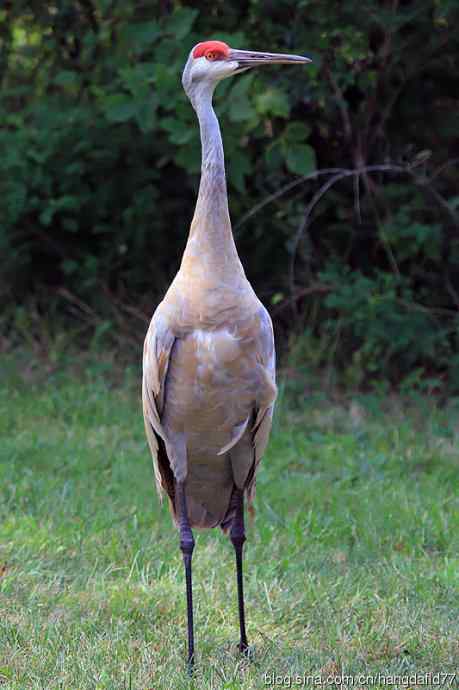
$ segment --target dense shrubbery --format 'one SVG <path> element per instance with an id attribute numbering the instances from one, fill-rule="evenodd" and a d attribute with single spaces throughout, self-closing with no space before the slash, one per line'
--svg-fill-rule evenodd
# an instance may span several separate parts
<path id="1" fill-rule="evenodd" d="M 97 0 L 7 0 L 0 10 L 0 250 L 2 255 L 0 293 L 3 305 L 37 299 L 42 309 L 71 304 L 100 313 L 109 300 L 150 312 L 175 271 L 190 221 L 199 177 L 199 131 L 178 79 L 189 49 L 201 38 L 218 37 L 238 47 L 308 53 L 315 62 L 304 71 L 275 67 L 222 82 L 215 99 L 225 141 L 231 207 L 239 248 L 249 275 L 265 302 L 271 301 L 279 332 L 295 329 L 320 345 L 319 366 L 331 358 L 345 368 L 351 380 L 364 381 L 361 376 L 440 376 L 459 388 L 459 236 L 457 175 L 458 137 L 458 11 L 456 0 L 344 0 L 287 0 L 283 2 L 199 2 L 156 2 Z M 303 183 L 279 193 L 299 176 L 309 176 Z M 271 202 L 250 215 L 258 203 L 272 195 Z M 333 172 L 310 177 L 315 168 Z"/>

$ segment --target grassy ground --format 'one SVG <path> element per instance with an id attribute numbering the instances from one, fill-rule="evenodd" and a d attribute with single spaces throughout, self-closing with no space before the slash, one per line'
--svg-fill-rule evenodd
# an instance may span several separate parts
<path id="1" fill-rule="evenodd" d="M 216 530 L 198 534 L 194 562 L 197 669 L 192 684 L 185 673 L 185 607 L 183 574 L 177 539 L 165 506 L 161 510 L 154 494 L 151 465 L 144 438 L 137 387 L 132 376 L 113 386 L 105 372 L 94 367 L 77 376 L 56 373 L 24 381 L 4 370 L 0 399 L 0 684 L 1 688 L 102 689 L 260 688 L 273 686 L 273 674 L 285 677 L 283 687 L 293 686 L 296 674 L 402 674 L 457 671 L 459 654 L 459 476 L 457 407 L 441 410 L 423 400 L 402 404 L 368 396 L 337 405 L 315 396 L 293 411 L 284 402 L 276 420 L 273 437 L 259 477 L 255 521 L 249 528 L 246 556 L 246 590 L 249 640 L 253 645 L 253 660 L 241 659 L 234 648 L 238 638 L 234 564 L 231 543 Z"/>

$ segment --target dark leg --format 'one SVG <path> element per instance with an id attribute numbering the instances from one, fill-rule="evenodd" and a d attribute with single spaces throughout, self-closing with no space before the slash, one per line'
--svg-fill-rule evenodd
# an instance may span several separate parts
<path id="1" fill-rule="evenodd" d="M 239 611 L 240 637 L 239 650 L 245 654 L 248 650 L 248 645 L 245 626 L 244 601 L 243 590 L 243 572 L 242 561 L 243 545 L 246 539 L 245 535 L 244 520 L 244 500 L 243 491 L 239 489 L 234 489 L 232 500 L 234 501 L 235 507 L 235 514 L 231 528 L 230 537 L 235 550 L 237 574 L 238 603 Z"/>
<path id="2" fill-rule="evenodd" d="M 195 544 L 192 532 L 189 523 L 187 511 L 185 489 L 183 482 L 178 482 L 176 486 L 176 508 L 178 516 L 180 537 L 180 548 L 182 552 L 185 569 L 186 585 L 187 607 L 188 635 L 188 669 L 190 674 L 192 673 L 194 664 L 194 640 L 193 617 L 192 588 L 192 573 L 191 566 L 193 549 Z"/>

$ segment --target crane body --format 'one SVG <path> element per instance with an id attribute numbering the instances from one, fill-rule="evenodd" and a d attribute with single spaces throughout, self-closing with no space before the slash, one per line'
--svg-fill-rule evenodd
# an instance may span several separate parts
<path id="1" fill-rule="evenodd" d="M 244 612 L 242 573 L 242 548 L 245 540 L 244 519 L 244 497 L 253 498 L 257 468 L 267 444 L 276 395 L 274 338 L 270 316 L 255 294 L 246 277 L 235 246 L 228 209 L 223 148 L 218 120 L 212 107 L 213 90 L 220 79 L 267 62 L 309 62 L 308 58 L 234 50 L 220 41 L 209 41 L 197 45 L 191 52 L 184 70 L 182 82 L 198 117 L 202 144 L 202 166 L 198 199 L 180 269 L 154 314 L 145 339 L 143 367 L 143 409 L 147 437 L 154 461 L 155 477 L 159 492 L 167 494 L 172 514 L 180 532 L 180 545 L 184 558 L 187 587 L 188 633 L 188 659 L 191 669 L 194 658 L 194 642 L 191 565 L 194 542 L 192 528 L 217 527 L 229 532 L 236 554 L 241 652 L 248 649 Z"/>

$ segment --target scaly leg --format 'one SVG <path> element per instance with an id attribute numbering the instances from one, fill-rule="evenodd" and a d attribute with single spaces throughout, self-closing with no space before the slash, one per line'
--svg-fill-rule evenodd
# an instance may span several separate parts
<path id="1" fill-rule="evenodd" d="M 176 508 L 179 520 L 180 548 L 182 552 L 185 569 L 187 605 L 188 643 L 188 670 L 191 675 L 194 665 L 194 639 L 193 616 L 192 587 L 192 569 L 191 569 L 193 549 L 195 544 L 191 528 L 190 528 L 186 502 L 185 488 L 183 482 L 177 482 L 176 487 Z"/>
<path id="2" fill-rule="evenodd" d="M 239 650 L 246 654 L 248 650 L 248 645 L 245 626 L 244 601 L 243 588 L 243 561 L 242 557 L 243 549 L 243 545 L 246 539 L 245 535 L 244 520 L 244 498 L 243 491 L 235 488 L 232 496 L 235 506 L 235 514 L 231 528 L 230 537 L 235 550 L 237 574 L 238 603 L 239 613 L 240 637 Z"/>

